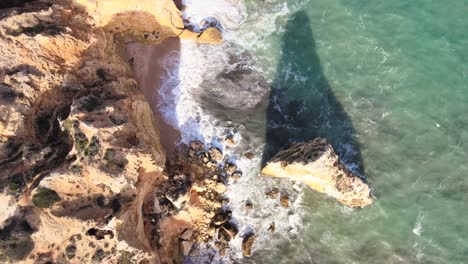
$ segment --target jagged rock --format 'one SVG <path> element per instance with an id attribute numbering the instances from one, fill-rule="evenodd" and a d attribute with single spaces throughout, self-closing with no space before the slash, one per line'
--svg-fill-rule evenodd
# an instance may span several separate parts
<path id="1" fill-rule="evenodd" d="M 192 230 L 188 229 L 185 230 L 181 233 L 180 238 L 184 240 L 190 240 L 192 238 L 193 232 Z"/>
<path id="2" fill-rule="evenodd" d="M 252 256 L 252 249 L 255 242 L 256 238 L 255 234 L 251 233 L 250 233 L 246 235 L 245 236 L 242 243 L 242 252 L 245 257 L 249 257 Z"/>
<path id="3" fill-rule="evenodd" d="M 223 159 L 223 155 L 221 151 L 217 148 L 212 147 L 211 149 L 210 147 L 210 154 L 213 160 L 218 162 L 222 160 Z"/>
<path id="4" fill-rule="evenodd" d="M 317 138 L 311 141 L 302 143 L 294 143 L 289 147 L 277 153 L 267 164 L 262 170 L 262 174 L 267 176 L 288 178 L 300 181 L 308 185 L 312 188 L 320 192 L 325 193 L 334 198 L 345 205 L 352 207 L 363 207 L 372 203 L 373 201 L 370 188 L 361 178 L 354 174 L 341 163 L 337 155 L 324 138 Z"/>

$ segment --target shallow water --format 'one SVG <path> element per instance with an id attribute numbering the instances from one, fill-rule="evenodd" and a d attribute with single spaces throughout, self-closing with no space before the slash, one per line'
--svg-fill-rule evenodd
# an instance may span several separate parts
<path id="1" fill-rule="evenodd" d="M 242 232 L 251 228 L 258 233 L 259 238 L 252 259 L 242 259 L 239 252 L 229 257 L 250 263 L 468 263 L 468 205 L 468 164 L 468 49 L 468 0 L 440 1 L 346 1 L 342 0 L 276 1 L 209 1 L 192 13 L 193 17 L 213 16 L 221 21 L 225 29 L 226 44 L 215 47 L 182 42 L 178 94 L 171 101 L 178 107 L 166 115 L 180 128 L 186 141 L 196 137 L 219 145 L 225 133 L 234 133 L 239 146 L 225 151 L 237 159 L 238 165 L 245 172 L 241 182 L 230 186 L 231 205 Z M 291 140 L 304 140 L 317 136 L 326 136 L 348 165 L 357 172 L 367 177 L 376 197 L 375 204 L 361 210 L 351 210 L 305 187 L 293 187 L 293 183 L 260 177 L 258 173 L 263 156 Z M 257 74 L 261 74 L 273 92 L 253 109 L 227 109 L 206 104 L 201 98 L 203 80 L 216 79 L 221 70 L 232 66 L 231 56 L 240 58 Z M 262 194 L 273 185 L 290 193 L 295 202 L 290 209 L 278 208 Z M 242 210 L 246 198 L 254 202 L 255 212 L 249 215 Z M 264 230 L 274 220 L 277 226 L 278 233 L 272 236 Z M 248 149 L 257 155 L 253 162 L 240 157 Z M 232 243 L 233 248 L 239 248 L 240 238 Z"/>

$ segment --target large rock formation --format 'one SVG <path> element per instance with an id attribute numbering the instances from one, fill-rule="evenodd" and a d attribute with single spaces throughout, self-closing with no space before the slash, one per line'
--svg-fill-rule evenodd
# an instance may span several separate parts
<path id="1" fill-rule="evenodd" d="M 361 178 L 355 175 L 341 163 L 337 155 L 330 144 L 323 138 L 317 138 L 311 141 L 303 143 L 294 143 L 289 147 L 277 153 L 267 164 L 262 170 L 262 174 L 267 176 L 288 178 L 300 181 L 308 185 L 312 188 L 318 191 L 326 194 L 334 198 L 345 205 L 352 207 L 363 207 L 372 203 L 373 201 L 370 188 Z"/>
<path id="2" fill-rule="evenodd" d="M 145 214 L 144 205 L 155 201 L 154 193 L 165 180 L 164 170 L 166 158 L 159 141 L 159 132 L 153 120 L 151 109 L 135 80 L 131 65 L 125 58 L 124 41 L 141 41 L 149 44 L 158 43 L 170 37 L 176 37 L 185 32 L 180 12 L 171 0 L 124 1 L 114 0 L 91 1 L 17 0 L 0 5 L 0 263 L 159 263 L 174 256 L 163 256 L 152 244 L 149 216 Z M 196 34 L 196 41 L 219 43 L 222 37 L 212 31 L 207 35 L 218 38 L 214 40 L 200 37 L 203 32 Z"/>

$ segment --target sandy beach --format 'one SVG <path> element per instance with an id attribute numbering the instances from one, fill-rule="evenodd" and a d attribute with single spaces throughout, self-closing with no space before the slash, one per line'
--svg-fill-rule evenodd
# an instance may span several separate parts
<path id="1" fill-rule="evenodd" d="M 158 108 L 158 104 L 161 102 L 161 98 L 158 92 L 157 92 L 161 86 L 168 78 L 165 68 L 162 66 L 161 61 L 165 56 L 171 52 L 180 50 L 180 38 L 170 38 L 159 44 L 153 45 L 149 45 L 135 42 L 131 42 L 126 45 L 128 59 L 131 63 L 134 70 L 136 80 L 137 80 L 140 88 L 150 104 L 154 113 L 154 117 L 160 132 L 161 143 L 166 151 L 168 153 L 172 152 L 175 146 L 180 140 L 180 132 L 171 125 L 166 122 L 162 116 Z"/>

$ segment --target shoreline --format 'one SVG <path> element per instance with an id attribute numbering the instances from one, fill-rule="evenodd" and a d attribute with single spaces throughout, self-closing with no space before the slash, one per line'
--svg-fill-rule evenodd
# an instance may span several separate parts
<path id="1" fill-rule="evenodd" d="M 132 42 L 125 45 L 127 60 L 132 60 L 132 66 L 135 77 L 138 83 L 139 90 L 143 93 L 145 97 L 150 104 L 156 124 L 160 133 L 160 142 L 167 154 L 172 153 L 181 139 L 180 131 L 175 128 L 165 120 L 157 106 L 162 102 L 162 98 L 158 92 L 163 84 L 168 80 L 164 66 L 160 61 L 171 52 L 180 50 L 180 39 L 176 37 L 169 38 L 158 44 L 145 44 L 137 42 Z"/>

